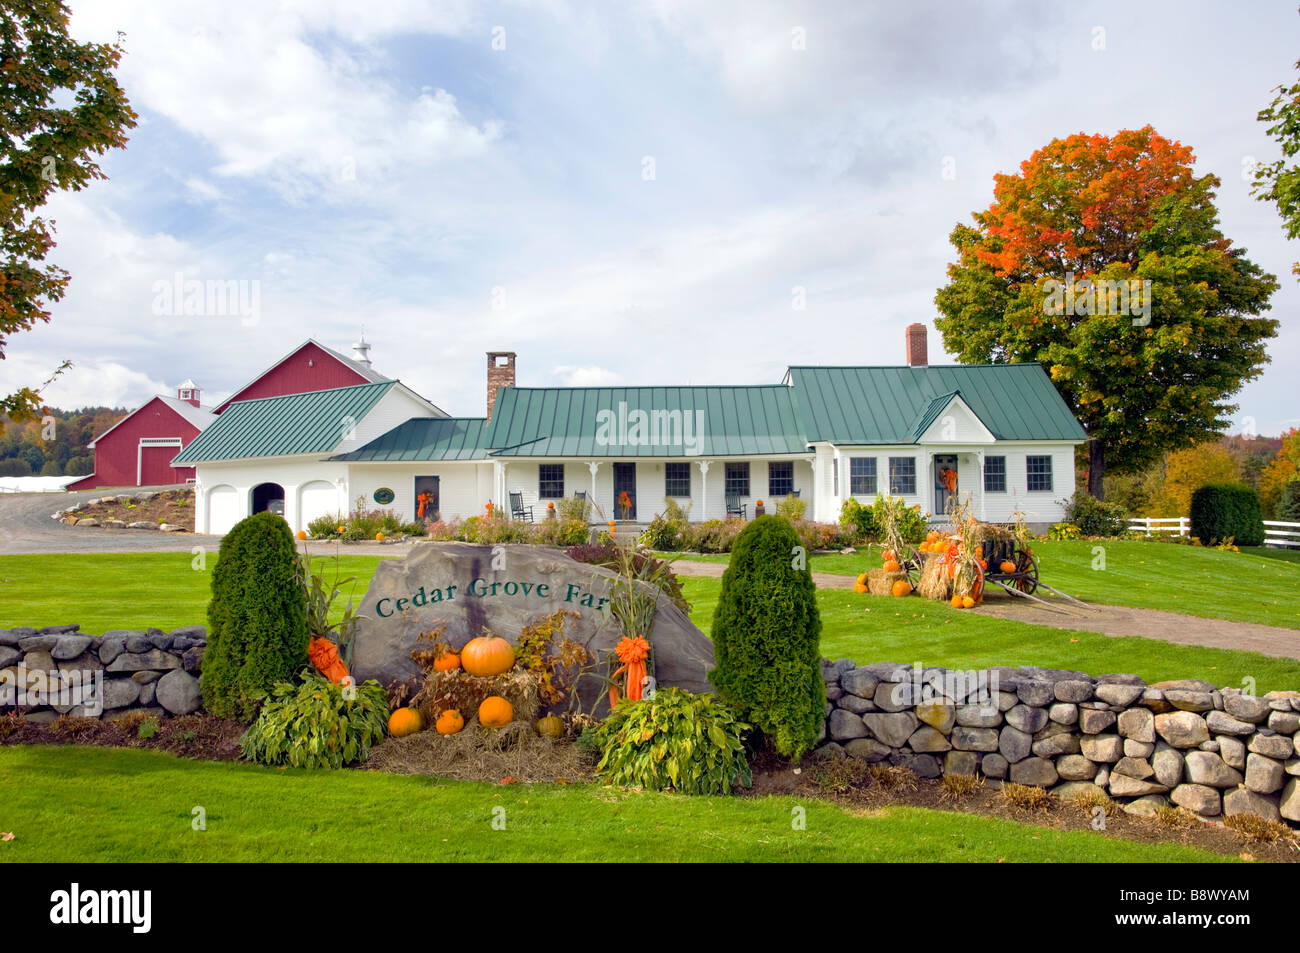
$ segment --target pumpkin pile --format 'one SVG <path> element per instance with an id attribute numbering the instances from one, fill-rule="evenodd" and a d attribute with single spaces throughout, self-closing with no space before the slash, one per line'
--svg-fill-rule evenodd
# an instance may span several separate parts
<path id="1" fill-rule="evenodd" d="M 899 597 L 911 594 L 912 586 L 897 554 L 894 549 L 885 549 L 882 555 L 882 566 L 878 569 L 869 570 L 856 577 L 853 588 L 855 592 L 862 594 L 889 595 Z"/>
<path id="2" fill-rule="evenodd" d="M 389 734 L 398 739 L 431 728 L 441 737 L 457 735 L 476 720 L 480 729 L 503 729 L 521 724 L 526 730 L 540 712 L 543 694 L 554 695 L 555 666 L 545 669 L 540 677 L 530 650 L 536 655 L 537 631 L 559 635 L 564 619 L 548 617 L 549 627 L 542 629 L 540 622 L 526 627 L 520 639 L 524 657 L 518 657 L 511 643 L 487 630 L 456 652 L 446 640 L 444 624 L 420 634 L 410 657 L 422 670 L 422 682 L 398 686 L 391 695 L 398 706 L 389 718 Z M 538 720 L 533 726 L 538 736 L 560 738 L 568 732 L 564 721 L 554 715 Z M 414 690 L 410 702 L 402 706 L 407 694 Z"/>

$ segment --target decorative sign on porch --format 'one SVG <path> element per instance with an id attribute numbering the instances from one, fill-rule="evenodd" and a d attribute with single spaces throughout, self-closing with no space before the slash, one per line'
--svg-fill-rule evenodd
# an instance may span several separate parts
<path id="1" fill-rule="evenodd" d="M 374 501 L 381 505 L 389 505 L 395 500 L 395 493 L 391 488 L 385 487 L 380 487 L 374 491 L 373 496 Z"/>
<path id="2" fill-rule="evenodd" d="M 558 610 L 573 611 L 579 616 L 566 627 L 565 635 L 585 645 L 594 656 L 602 659 L 623 637 L 617 621 L 602 612 L 616 575 L 612 570 L 575 561 L 556 548 L 512 544 L 493 546 L 454 542 L 419 543 L 404 560 L 382 560 L 359 609 L 364 618 L 357 626 L 351 668 L 358 680 L 376 679 L 385 685 L 417 676 L 419 669 L 409 656 L 420 633 L 444 623 L 445 637 L 457 651 L 485 628 L 515 644 L 524 625 Z M 670 599 L 660 593 L 649 642 L 653 645 L 656 682 L 698 692 L 712 691 L 706 675 L 714 663 L 712 643 Z M 593 679 L 584 696 L 598 687 Z"/>

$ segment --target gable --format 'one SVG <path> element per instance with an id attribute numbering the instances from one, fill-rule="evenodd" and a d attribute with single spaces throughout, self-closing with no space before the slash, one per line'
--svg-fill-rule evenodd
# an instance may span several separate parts
<path id="1" fill-rule="evenodd" d="M 219 415 L 235 402 L 382 382 L 388 378 L 314 341 L 309 339 L 234 393 L 213 411 Z"/>
<path id="2" fill-rule="evenodd" d="M 135 440 L 140 437 L 180 437 L 184 440 L 190 439 L 199 433 L 207 424 L 211 414 L 188 405 L 184 406 L 195 413 L 182 413 L 174 404 L 179 403 L 160 396 L 155 396 L 117 422 L 86 445 L 90 449 L 96 449 L 106 438 Z"/>
<path id="3" fill-rule="evenodd" d="M 915 442 L 919 444 L 933 444 L 952 443 L 956 444 L 993 443 L 995 439 L 992 433 L 963 399 L 959 391 L 934 398 L 914 428 Z"/>

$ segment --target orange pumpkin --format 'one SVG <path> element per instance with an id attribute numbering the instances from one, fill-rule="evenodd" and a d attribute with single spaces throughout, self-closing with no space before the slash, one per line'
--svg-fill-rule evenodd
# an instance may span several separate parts
<path id="1" fill-rule="evenodd" d="M 954 594 L 950 602 L 951 607 L 959 609 L 963 607 L 962 596 Z"/>
<path id="2" fill-rule="evenodd" d="M 885 563 L 883 567 L 886 572 L 896 572 L 900 571 L 900 565 L 898 561 L 891 559 Z"/>
<path id="3" fill-rule="evenodd" d="M 460 732 L 464 727 L 464 719 L 460 712 L 454 709 L 447 709 L 440 714 L 435 724 L 436 731 L 441 735 L 450 735 Z"/>
<path id="4" fill-rule="evenodd" d="M 897 597 L 907 596 L 912 592 L 912 585 L 906 580 L 897 580 L 892 587 L 892 594 Z"/>
<path id="5" fill-rule="evenodd" d="M 300 540 L 305 540 L 307 537 L 307 533 L 303 530 L 299 530 L 296 537 Z"/>
<path id="6" fill-rule="evenodd" d="M 376 541 L 382 542 L 385 538 L 382 531 L 376 533 L 375 538 Z"/>
<path id="7" fill-rule="evenodd" d="M 482 677 L 491 677 L 505 673 L 514 665 L 515 657 L 513 648 L 505 639 L 495 636 L 482 636 L 471 640 L 461 651 L 461 664 L 470 675 Z"/>
<path id="8" fill-rule="evenodd" d="M 1001 572 L 1006 573 L 1014 573 L 1016 570 L 1016 564 L 1009 560 L 1004 560 L 1000 565 Z"/>
<path id="9" fill-rule="evenodd" d="M 975 605 L 975 601 L 973 597 L 969 595 L 966 595 L 961 597 L 962 608 L 970 608 Z"/>
<path id="10" fill-rule="evenodd" d="M 434 667 L 435 671 L 440 672 L 454 671 L 461 667 L 461 660 L 459 655 L 453 652 L 446 652 L 434 661 Z"/>
<path id="11" fill-rule="evenodd" d="M 883 560 L 887 563 L 895 560 L 895 553 L 891 550 L 885 550 L 883 553 Z"/>
<path id="12" fill-rule="evenodd" d="M 483 701 L 478 710 L 478 719 L 483 726 L 492 728 L 503 727 L 511 723 L 513 719 L 513 708 L 507 700 L 499 696 L 490 696 Z"/>
<path id="13" fill-rule="evenodd" d="M 389 734 L 395 737 L 402 737 L 413 734 L 423 729 L 424 725 L 423 717 L 417 709 L 405 707 L 394 710 L 390 716 L 388 726 Z"/>
<path id="14" fill-rule="evenodd" d="M 869 590 L 868 586 L 859 581 L 855 580 L 853 587 L 855 592 L 859 594 L 866 594 Z"/>

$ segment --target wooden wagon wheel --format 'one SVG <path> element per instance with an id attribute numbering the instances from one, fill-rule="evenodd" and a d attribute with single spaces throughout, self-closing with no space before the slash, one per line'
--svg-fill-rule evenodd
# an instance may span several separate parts
<path id="1" fill-rule="evenodd" d="M 974 565 L 976 578 L 969 593 L 977 605 L 980 603 L 983 594 L 985 581 L 985 572 L 977 561 Z"/>
<path id="2" fill-rule="evenodd" d="M 903 552 L 898 553 L 901 570 L 905 573 L 913 591 L 917 590 L 925 561 L 924 556 L 911 546 L 907 546 Z"/>
<path id="3" fill-rule="evenodd" d="M 1039 586 L 1039 568 L 1036 558 L 1030 552 L 1022 550 L 1018 555 L 1017 562 L 1016 578 L 1014 584 L 1016 589 L 1027 594 L 1033 594 Z"/>

